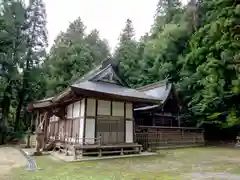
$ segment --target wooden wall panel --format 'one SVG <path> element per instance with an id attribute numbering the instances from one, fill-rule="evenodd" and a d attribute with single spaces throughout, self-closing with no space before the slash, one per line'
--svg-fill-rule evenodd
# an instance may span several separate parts
<path id="1" fill-rule="evenodd" d="M 72 137 L 72 120 L 68 120 L 68 136 L 71 137 Z"/>
<path id="2" fill-rule="evenodd" d="M 126 103 L 126 118 L 129 119 L 133 119 L 133 110 L 132 103 Z"/>
<path id="3" fill-rule="evenodd" d="M 63 140 L 65 131 L 64 129 L 64 125 L 65 121 L 64 120 L 60 120 L 59 123 L 59 135 L 61 140 Z"/>
<path id="4" fill-rule="evenodd" d="M 86 122 L 85 122 L 86 124 L 85 129 L 86 127 L 85 132 L 85 142 L 89 144 L 94 144 L 95 140 L 94 141 L 95 135 L 95 119 L 90 118 L 86 118 Z"/>
<path id="5" fill-rule="evenodd" d="M 68 136 L 69 136 L 68 131 L 69 127 L 69 123 L 68 122 L 70 121 L 66 120 L 65 121 L 65 135 Z"/>
<path id="6" fill-rule="evenodd" d="M 82 99 L 81 102 L 80 112 L 80 116 L 83 117 L 85 113 L 85 99 Z"/>
<path id="7" fill-rule="evenodd" d="M 72 118 L 73 110 L 73 104 L 69 104 L 67 107 L 67 118 Z"/>
<path id="8" fill-rule="evenodd" d="M 111 106 L 111 102 L 110 101 L 102 100 L 98 100 L 98 107 L 97 114 L 100 115 L 109 115 L 110 117 L 111 109 L 110 111 Z"/>
<path id="9" fill-rule="evenodd" d="M 133 143 L 133 121 L 126 121 L 126 143 Z"/>
<path id="10" fill-rule="evenodd" d="M 78 127 L 79 123 L 79 119 L 75 119 L 74 121 L 73 119 L 72 126 L 72 137 L 76 138 L 74 137 L 79 136 L 79 125 Z"/>
<path id="11" fill-rule="evenodd" d="M 84 118 L 80 118 L 80 122 L 78 123 L 80 123 L 79 128 L 79 142 L 80 144 L 83 143 L 83 139 L 84 127 Z"/>
<path id="12" fill-rule="evenodd" d="M 95 111 L 96 107 L 96 100 L 94 99 L 87 99 L 87 110 L 86 115 L 89 116 L 95 116 L 95 113 L 96 109 Z"/>
<path id="13" fill-rule="evenodd" d="M 79 117 L 80 111 L 80 101 L 78 101 L 74 103 L 73 108 L 73 118 L 78 117 Z"/>
<path id="14" fill-rule="evenodd" d="M 124 117 L 124 102 L 114 102 L 113 100 L 112 105 L 112 116 L 119 116 Z"/>
<path id="15" fill-rule="evenodd" d="M 58 122 L 54 123 L 54 136 L 57 135 L 58 131 Z"/>

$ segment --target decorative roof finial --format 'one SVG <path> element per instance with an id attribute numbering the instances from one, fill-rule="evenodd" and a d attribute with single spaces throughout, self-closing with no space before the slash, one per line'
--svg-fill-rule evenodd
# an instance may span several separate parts
<path id="1" fill-rule="evenodd" d="M 108 56 L 102 63 L 102 68 L 104 68 L 110 64 L 111 64 L 111 65 L 115 70 L 118 66 L 119 62 L 111 57 L 112 56 Z"/>

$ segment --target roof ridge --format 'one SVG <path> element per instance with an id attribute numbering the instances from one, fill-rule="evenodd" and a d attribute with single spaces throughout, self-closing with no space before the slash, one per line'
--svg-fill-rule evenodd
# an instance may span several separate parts
<path id="1" fill-rule="evenodd" d="M 99 75 L 101 80 L 101 76 L 103 72 L 104 74 L 104 72 L 109 70 L 111 71 L 113 75 L 120 84 L 125 87 L 128 87 L 119 76 L 119 75 L 115 70 L 112 65 L 113 64 L 108 64 L 106 67 L 97 73 L 88 80 L 90 80 L 94 81 L 95 80 L 99 80 Z"/>
<path id="2" fill-rule="evenodd" d="M 102 70 L 101 67 L 102 69 L 102 64 L 98 65 L 100 66 L 97 66 L 92 70 L 88 72 L 73 83 L 72 83 L 66 88 L 55 96 L 54 96 L 53 100 L 55 100 L 63 96 L 70 91 L 72 86 L 76 85 L 84 81 L 90 81 L 95 77 L 97 76 L 101 73 L 105 71 L 109 68 L 112 68 L 112 66 L 113 65 L 109 64 L 105 67 Z"/>
<path id="3" fill-rule="evenodd" d="M 154 83 L 148 84 L 147 85 L 136 88 L 136 90 L 140 91 L 144 91 L 152 89 L 157 87 L 164 86 L 167 84 L 166 80 L 160 80 L 162 81 L 158 81 Z"/>
<path id="4" fill-rule="evenodd" d="M 89 71 L 80 77 L 75 81 L 72 83 L 71 84 L 71 85 L 79 83 L 84 80 L 86 79 L 90 79 L 92 74 L 96 73 L 95 72 L 96 70 L 98 75 L 102 70 L 101 71 L 102 65 L 103 64 L 101 64 L 97 66 L 93 69 Z"/>

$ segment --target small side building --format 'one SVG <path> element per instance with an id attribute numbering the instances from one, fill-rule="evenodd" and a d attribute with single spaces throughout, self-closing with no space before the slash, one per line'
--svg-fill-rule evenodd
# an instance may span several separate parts
<path id="1" fill-rule="evenodd" d="M 140 103 L 135 105 L 134 110 L 136 122 L 137 125 L 150 126 L 159 126 L 174 127 L 178 127 L 180 126 L 179 115 L 181 108 L 181 104 L 180 100 L 179 100 L 175 90 L 173 84 L 169 83 L 166 83 L 165 81 L 161 81 L 156 83 L 141 87 L 137 89 L 138 91 L 143 92 L 148 95 L 152 96 L 160 100 L 160 103 L 158 104 Z"/>
<path id="2" fill-rule="evenodd" d="M 66 154 L 72 154 L 76 158 L 78 153 L 79 156 L 97 153 L 100 157 L 104 151 L 122 154 L 132 152 L 140 152 L 141 145 L 136 143 L 135 134 L 135 124 L 133 114 L 133 104 L 144 103 L 158 104 L 160 103 L 159 99 L 134 89 L 127 87 L 119 77 L 111 64 L 105 65 L 100 65 L 82 77 L 62 92 L 53 97 L 35 102 L 29 106 L 29 110 L 37 114 L 37 120 L 36 127 L 41 126 L 44 136 L 45 144 L 52 145 L 56 148 L 64 150 Z"/>
<path id="3" fill-rule="evenodd" d="M 160 100 L 160 104 L 144 103 L 139 103 L 134 105 L 134 116 L 136 124 L 136 138 L 138 143 L 142 144 L 145 149 L 151 147 L 157 147 L 187 145 L 191 145 L 204 144 L 204 137 L 203 130 L 195 127 L 185 127 L 181 122 L 179 117 L 180 117 L 182 106 L 182 104 L 177 94 L 173 84 L 169 83 L 165 81 L 159 81 L 159 82 L 140 87 L 137 90 L 146 94 L 146 95 L 154 97 Z"/>

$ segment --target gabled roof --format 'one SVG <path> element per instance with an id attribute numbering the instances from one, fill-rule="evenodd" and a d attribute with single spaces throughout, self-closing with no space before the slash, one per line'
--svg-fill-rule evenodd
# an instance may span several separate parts
<path id="1" fill-rule="evenodd" d="M 144 86 L 137 88 L 138 91 L 143 92 L 148 95 L 151 96 L 152 96 L 160 100 L 161 100 L 161 104 L 165 104 L 164 103 L 167 99 L 170 93 L 172 88 L 172 84 L 168 83 L 165 81 L 160 81 L 158 82 Z"/>
<path id="2" fill-rule="evenodd" d="M 123 86 L 127 86 L 120 78 L 116 73 L 113 68 L 111 64 L 107 65 L 107 66 L 103 68 L 102 65 L 98 66 L 94 69 L 86 74 L 80 78 L 75 82 L 71 85 L 75 85 L 81 82 L 86 81 L 98 81 L 105 77 L 106 76 L 111 74 L 112 75 L 114 80 L 115 80 L 115 83 L 117 83 Z"/>
<path id="3" fill-rule="evenodd" d="M 50 98 L 47 98 L 37 101 L 32 104 L 29 104 L 28 106 L 28 110 L 32 111 L 30 110 L 37 108 L 41 108 L 48 107 L 52 105 L 52 101 L 53 97 L 48 97 Z"/>
<path id="4" fill-rule="evenodd" d="M 133 102 L 143 102 L 160 103 L 159 98 L 155 97 L 144 92 L 129 88 L 121 79 L 117 74 L 111 64 L 105 65 L 107 66 L 100 65 L 95 68 L 81 77 L 66 89 L 60 93 L 50 99 L 47 100 L 48 104 L 45 104 L 49 106 L 62 102 L 60 100 L 66 99 L 73 96 L 77 94 L 84 97 L 87 93 L 92 95 L 98 93 L 98 95 L 108 96 L 112 98 L 117 98 L 123 100 L 129 100 Z M 41 101 L 38 101 L 34 104 L 36 108 L 47 107 L 41 103 Z"/>
<path id="5" fill-rule="evenodd" d="M 89 90 L 89 89 L 96 91 L 100 90 L 96 87 L 98 86 L 99 88 L 99 84 L 96 84 L 94 89 L 90 88 L 91 87 L 93 87 L 93 84 L 96 82 L 104 82 L 103 78 L 109 75 L 113 76 L 112 77 L 112 81 L 104 84 L 107 86 L 109 84 L 115 84 L 120 86 L 121 87 L 126 87 L 126 83 L 125 85 L 123 82 L 118 76 L 115 72 L 110 63 L 106 67 L 104 67 L 101 65 L 98 66 L 92 70 L 81 77 L 72 84 L 71 83 L 70 87 L 53 98 L 53 102 L 59 101 L 60 100 L 64 97 L 68 95 L 74 89 L 72 89 L 73 87 L 76 92 L 76 88 Z M 106 93 L 108 93 L 106 87 L 105 89 Z M 111 89 L 108 89 L 108 91 L 111 91 Z"/>
<path id="6" fill-rule="evenodd" d="M 73 84 L 70 86 L 75 93 L 83 93 L 83 91 L 88 92 L 96 92 L 104 94 L 111 96 L 121 97 L 121 98 L 125 97 L 130 99 L 134 99 L 137 101 L 144 101 L 160 103 L 158 99 L 152 96 L 146 94 L 135 89 L 132 89 L 127 86 L 116 73 L 111 64 L 108 64 L 107 66 L 102 69 L 98 67 L 96 71 L 92 71 L 82 78 L 81 78 Z M 104 78 L 110 76 L 111 76 L 111 80 L 109 80 L 105 81 Z"/>
<path id="7" fill-rule="evenodd" d="M 161 102 L 156 98 L 152 96 L 146 95 L 145 93 L 137 91 L 137 90 L 129 88 L 116 84 L 101 82 L 89 81 L 85 81 L 71 86 L 76 93 L 87 91 L 90 93 L 92 92 L 96 92 L 104 94 L 110 96 L 116 96 L 120 98 L 126 97 L 127 98 L 131 99 L 135 99 L 135 101 L 149 102 L 153 102 L 157 103 Z"/>
<path id="8" fill-rule="evenodd" d="M 147 106 L 135 108 L 134 111 L 141 111 L 153 109 L 164 106 L 164 105 L 169 97 L 172 91 L 176 97 L 175 91 L 173 87 L 173 84 L 169 83 L 168 84 L 166 80 L 162 81 L 159 81 L 155 83 L 144 86 L 137 88 L 138 91 L 143 92 L 147 95 L 150 96 L 152 96 L 158 99 L 161 103 L 158 105 Z"/>

